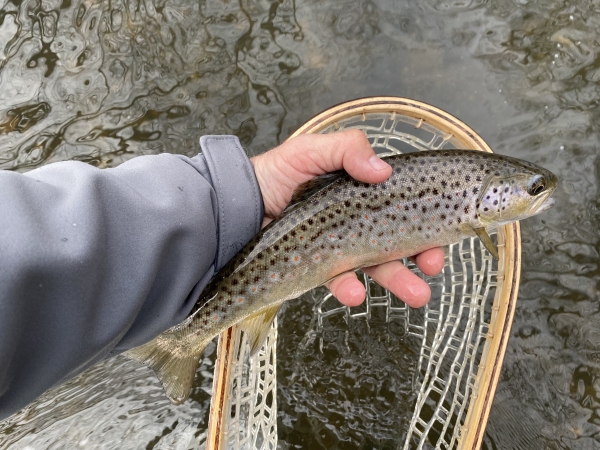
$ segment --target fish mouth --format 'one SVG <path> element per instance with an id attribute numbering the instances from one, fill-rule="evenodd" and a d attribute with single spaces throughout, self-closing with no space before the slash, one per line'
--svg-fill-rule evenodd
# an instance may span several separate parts
<path id="1" fill-rule="evenodd" d="M 533 204 L 531 210 L 534 212 L 530 215 L 536 215 L 541 213 L 553 207 L 556 203 L 555 199 L 549 196 L 544 199 L 545 198 L 542 198 L 537 202 Z"/>

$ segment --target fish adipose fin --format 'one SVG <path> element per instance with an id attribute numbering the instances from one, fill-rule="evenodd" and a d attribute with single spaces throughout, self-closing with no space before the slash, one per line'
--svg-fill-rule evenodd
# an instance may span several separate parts
<path id="1" fill-rule="evenodd" d="M 490 236 L 486 232 L 485 228 L 473 228 L 473 230 L 486 248 L 496 260 L 499 260 L 499 255 L 497 246 L 495 245 Z"/>
<path id="2" fill-rule="evenodd" d="M 148 343 L 130 350 L 125 353 L 127 357 L 147 365 L 155 372 L 161 383 L 167 396 L 173 404 L 180 405 L 189 397 L 192 387 L 196 370 L 203 352 L 210 339 L 202 346 L 194 346 L 194 352 L 185 347 L 177 337 L 177 332 L 167 331 Z"/>
<path id="3" fill-rule="evenodd" d="M 273 321 L 282 305 L 277 303 L 277 305 L 265 308 L 256 313 L 249 316 L 240 323 L 240 326 L 244 332 L 248 335 L 251 349 L 250 356 L 254 356 L 263 345 L 267 337 Z"/>

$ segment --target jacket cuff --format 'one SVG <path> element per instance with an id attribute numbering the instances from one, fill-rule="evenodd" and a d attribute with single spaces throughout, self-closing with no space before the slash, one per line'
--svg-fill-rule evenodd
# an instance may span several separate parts
<path id="1" fill-rule="evenodd" d="M 263 200 L 253 166 L 236 136 L 208 135 L 200 138 L 200 143 L 211 177 L 217 200 L 218 253 L 215 262 L 215 271 L 220 270 L 260 230 L 264 213 Z"/>

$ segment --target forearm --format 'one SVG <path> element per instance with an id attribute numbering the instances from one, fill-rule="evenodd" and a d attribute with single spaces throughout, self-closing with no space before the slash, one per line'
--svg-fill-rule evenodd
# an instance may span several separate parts
<path id="1" fill-rule="evenodd" d="M 204 138 L 205 154 L 191 159 L 174 155 L 147 156 L 136 158 L 114 169 L 100 170 L 76 161 L 54 164 L 23 174 L 0 171 L 0 419 L 14 412 L 54 385 L 78 373 L 104 357 L 144 343 L 183 319 L 212 275 L 258 231 L 262 217 L 262 203 L 251 166 L 235 139 L 215 138 Z"/>

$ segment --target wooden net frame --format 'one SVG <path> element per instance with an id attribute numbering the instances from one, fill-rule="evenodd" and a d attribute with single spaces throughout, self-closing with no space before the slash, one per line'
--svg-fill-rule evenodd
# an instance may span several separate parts
<path id="1" fill-rule="evenodd" d="M 435 295 L 439 291 L 439 300 L 424 308 L 424 325 L 411 322 L 410 308 L 392 308 L 388 291 L 383 296 L 369 294 L 371 280 L 365 279 L 368 295 L 366 308 L 385 307 L 390 320 L 403 320 L 408 334 L 422 342 L 419 363 L 420 387 L 407 439 L 398 449 L 424 448 L 433 429 L 438 436 L 434 448 L 445 449 L 455 448 L 473 450 L 480 448 L 507 346 L 514 313 L 520 278 L 521 244 L 519 223 L 498 228 L 496 236 L 500 258 L 496 264 L 475 238 L 449 247 L 444 273 L 436 279 L 427 279 Z M 277 326 L 276 322 L 264 348 L 250 361 L 248 344 L 236 326 L 223 333 L 219 339 L 207 442 L 207 449 L 275 449 L 277 444 L 276 409 L 276 348 Z M 324 133 L 351 128 L 363 129 L 375 149 L 379 151 L 402 151 L 402 146 L 412 147 L 411 151 L 454 147 L 492 152 L 489 146 L 470 128 L 452 115 L 422 102 L 396 97 L 371 97 L 343 103 L 318 114 L 297 130 L 291 137 L 306 133 Z M 322 306 L 328 300 L 327 296 L 318 302 L 315 311 L 319 324 L 324 316 L 334 314 L 353 316 L 349 309 L 341 306 L 334 310 L 323 311 Z M 430 407 L 435 397 L 434 415 L 423 416 L 422 409 L 426 403 Z M 396 125 L 409 126 L 412 131 L 398 131 Z M 467 326 L 456 327 L 460 320 L 468 322 Z"/>

